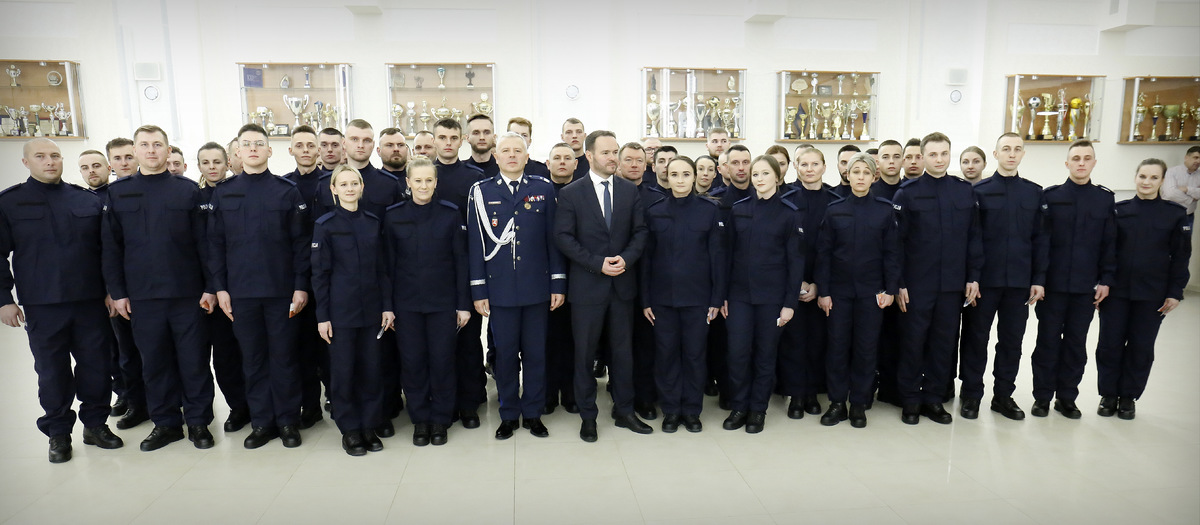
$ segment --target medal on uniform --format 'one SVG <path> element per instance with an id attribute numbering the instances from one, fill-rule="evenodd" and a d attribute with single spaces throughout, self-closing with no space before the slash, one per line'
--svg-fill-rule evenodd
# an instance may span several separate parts
<path id="1" fill-rule="evenodd" d="M 530 208 L 531 210 L 531 204 L 527 202 L 524 205 L 525 209 L 529 210 Z"/>
<path id="2" fill-rule="evenodd" d="M 498 220 L 497 218 L 493 218 L 491 221 L 492 228 L 493 227 L 497 227 L 498 225 Z"/>

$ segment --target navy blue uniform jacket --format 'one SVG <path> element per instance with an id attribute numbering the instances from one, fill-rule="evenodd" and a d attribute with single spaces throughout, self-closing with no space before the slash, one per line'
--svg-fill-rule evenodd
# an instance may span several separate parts
<path id="1" fill-rule="evenodd" d="M 803 250 L 803 219 L 794 204 L 782 198 L 781 192 L 777 191 L 769 199 L 760 199 L 756 196 L 747 198 L 735 203 L 732 210 L 729 231 L 731 256 L 729 300 L 759 305 L 777 304 L 794 308 L 799 299 L 799 292 L 802 286 L 805 264 Z"/>
<path id="2" fill-rule="evenodd" d="M 1019 176 L 1006 177 L 997 173 L 977 183 L 973 188 L 979 205 L 984 257 L 980 283 L 980 287 L 1000 287 L 1027 288 L 1032 285 L 1044 286 L 1049 254 L 1049 238 L 1045 231 L 1042 190 L 1040 186 Z"/>
<path id="3" fill-rule="evenodd" d="M 1050 251 L 1046 282 L 1047 291 L 1080 294 L 1092 294 L 1097 285 L 1112 285 L 1116 268 L 1116 231 L 1113 214 L 1115 199 L 1111 190 L 1090 182 L 1080 185 L 1069 180 L 1063 184 L 1046 188 L 1044 192 L 1044 212 L 1046 217 Z"/>
<path id="4" fill-rule="evenodd" d="M 885 198 L 871 196 L 857 197 L 852 194 L 848 198 L 839 200 L 829 205 L 824 217 L 818 238 L 814 280 L 819 296 L 850 298 L 871 297 L 881 292 L 896 296 L 899 286 L 901 257 L 899 247 L 899 235 L 892 203 Z"/>
<path id="5" fill-rule="evenodd" d="M 294 183 L 267 171 L 259 174 L 240 174 L 218 183 L 210 204 L 209 234 L 214 288 L 228 292 L 236 299 L 263 298 L 291 298 L 294 291 L 308 290 L 311 261 L 309 245 L 308 207 Z"/>
<path id="6" fill-rule="evenodd" d="M 927 292 L 962 292 L 968 282 L 978 282 L 983 264 L 983 254 L 977 205 L 971 184 L 951 176 L 935 177 L 924 173 L 921 177 L 904 182 L 894 197 L 893 204 L 898 213 L 898 220 L 903 257 L 900 287 Z"/>
<path id="7" fill-rule="evenodd" d="M 1116 248 L 1117 258 L 1115 279 L 1109 294 L 1131 300 L 1160 302 L 1166 298 L 1183 299 L 1183 290 L 1189 279 L 1188 263 L 1191 252 L 1192 229 L 1186 217 L 1186 208 L 1180 204 L 1160 198 L 1145 200 L 1135 198 L 1115 204 L 1115 218 L 1117 233 Z"/>
<path id="8" fill-rule="evenodd" d="M 391 310 L 390 297 L 384 291 L 389 289 L 385 252 L 382 242 L 380 220 L 372 213 L 362 210 L 352 211 L 339 207 L 316 220 L 311 247 L 312 284 L 315 295 L 317 322 L 331 322 L 333 326 L 358 328 L 380 326 L 382 312 Z"/>
<path id="9" fill-rule="evenodd" d="M 411 201 L 404 201 L 388 208 L 384 217 L 383 228 L 390 278 L 392 307 L 397 311 L 429 313 L 454 310 L 471 311 L 468 284 L 466 229 L 457 206 L 447 201 L 432 202 L 426 205 L 418 205 Z"/>
<path id="10" fill-rule="evenodd" d="M 664 306 L 673 307 L 705 306 L 720 308 L 727 293 L 728 279 L 728 257 L 725 244 L 725 220 L 716 201 L 693 194 L 682 198 L 661 195 L 646 208 L 646 219 L 649 229 L 644 259 L 639 266 L 641 275 L 642 307 Z"/>
<path id="11" fill-rule="evenodd" d="M 512 192 L 509 180 L 501 174 L 473 185 L 468 202 L 467 235 L 471 292 L 473 300 L 489 299 L 490 304 L 505 307 L 528 306 L 550 301 L 550 294 L 566 294 L 566 261 L 554 244 L 554 231 L 556 212 L 556 193 L 551 181 L 538 176 L 522 175 L 516 193 Z M 493 237 L 511 241 L 497 249 Z M 488 254 L 494 255 L 490 260 L 484 260 Z"/>

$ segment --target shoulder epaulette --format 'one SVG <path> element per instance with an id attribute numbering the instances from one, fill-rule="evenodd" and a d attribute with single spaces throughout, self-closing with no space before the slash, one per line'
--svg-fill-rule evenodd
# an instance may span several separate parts
<path id="1" fill-rule="evenodd" d="M 120 178 L 119 178 L 109 183 L 110 186 L 117 184 L 126 182 L 132 179 L 132 176 L 128 176 Z"/>
<path id="2" fill-rule="evenodd" d="M 875 201 L 885 204 L 890 207 L 894 206 L 893 205 L 892 201 L 882 197 L 874 196 Z"/>
<path id="3" fill-rule="evenodd" d="M 789 186 L 785 186 L 779 189 L 787 188 L 786 192 L 781 193 L 781 198 L 786 200 L 790 196 L 800 191 L 793 187 Z"/>
<path id="4" fill-rule="evenodd" d="M 453 210 L 458 210 L 459 208 L 457 205 L 449 201 L 444 200 L 440 200 L 439 203 L 440 204 Z"/>
<path id="5" fill-rule="evenodd" d="M 378 216 L 368 211 L 364 210 L 363 211 L 363 215 L 372 219 L 379 221 L 380 219 Z"/>
<path id="6" fill-rule="evenodd" d="M 384 169 L 374 169 L 373 172 L 389 178 L 395 181 L 399 181 L 400 178 Z"/>
<path id="7" fill-rule="evenodd" d="M 473 164 L 471 164 L 464 162 L 460 162 L 459 164 L 465 167 L 470 170 L 476 171 L 482 174 L 484 173 L 483 169 L 478 167 Z"/>
<path id="8" fill-rule="evenodd" d="M 904 187 L 917 182 L 920 178 L 919 176 L 918 178 L 905 180 L 900 183 L 900 188 L 904 188 Z"/>
<path id="9" fill-rule="evenodd" d="M 402 206 L 409 202 L 408 200 L 402 200 L 398 202 L 387 207 L 385 211 L 389 211 L 391 210 Z"/>
<path id="10" fill-rule="evenodd" d="M 840 196 L 836 196 L 835 200 L 830 201 L 828 205 L 826 206 L 832 207 L 833 205 L 842 203 L 847 200 L 846 197 Z"/>
<path id="11" fill-rule="evenodd" d="M 335 211 L 331 211 L 326 213 L 320 217 L 314 222 L 317 224 L 322 224 L 326 222 L 335 216 Z"/>
<path id="12" fill-rule="evenodd" d="M 293 187 L 297 186 L 296 182 L 289 179 L 285 177 L 279 176 L 274 176 L 275 180 L 288 184 L 288 185 Z"/>
<path id="13" fill-rule="evenodd" d="M 26 183 L 22 182 L 13 185 L 1 191 L 0 192 L 0 196 L 13 191 L 21 187 Z"/>
<path id="14" fill-rule="evenodd" d="M 329 178 L 332 174 L 332 172 L 328 172 L 322 170 L 318 178 L 318 180 Z"/>
<path id="15" fill-rule="evenodd" d="M 1055 190 L 1061 187 L 1062 185 L 1060 184 L 1058 185 L 1054 185 L 1043 188 L 1045 189 L 1043 190 L 1047 192 Z"/>
<path id="16" fill-rule="evenodd" d="M 532 180 L 534 180 L 544 182 L 548 184 L 552 184 L 552 182 L 544 177 L 539 175 L 532 175 L 526 174 L 525 176 Z"/>
<path id="17" fill-rule="evenodd" d="M 1112 190 L 1102 185 L 1098 184 L 1095 185 L 1095 186 L 1109 193 L 1115 194 L 1116 193 Z"/>
<path id="18" fill-rule="evenodd" d="M 748 196 L 741 199 L 733 203 L 730 207 L 745 203 L 750 202 L 754 199 L 753 198 Z"/>
<path id="19" fill-rule="evenodd" d="M 1169 204 L 1179 208 L 1185 211 L 1186 212 L 1187 207 L 1177 202 L 1172 201 L 1164 199 L 1159 199 Z"/>
<path id="20" fill-rule="evenodd" d="M 710 197 L 706 195 L 701 194 L 696 196 L 700 197 L 697 199 L 702 202 L 706 202 L 714 206 L 720 207 L 720 202 L 717 200 Z"/>
<path id="21" fill-rule="evenodd" d="M 784 205 L 788 207 L 794 211 L 798 211 L 799 207 L 795 204 L 789 200 L 787 200 L 781 199 L 781 201 Z"/>
<path id="22" fill-rule="evenodd" d="M 707 193 L 711 197 L 716 197 L 728 191 L 728 186 L 721 186 Z"/>
<path id="23" fill-rule="evenodd" d="M 1039 189 L 1043 189 L 1041 185 L 1035 182 L 1025 178 L 1021 177 L 1018 176 L 1018 180 L 1022 182 L 1033 186 Z"/>
<path id="24" fill-rule="evenodd" d="M 1130 199 L 1119 201 L 1115 203 L 1115 206 L 1122 206 L 1132 204 L 1133 202 L 1137 197 L 1135 197 Z"/>

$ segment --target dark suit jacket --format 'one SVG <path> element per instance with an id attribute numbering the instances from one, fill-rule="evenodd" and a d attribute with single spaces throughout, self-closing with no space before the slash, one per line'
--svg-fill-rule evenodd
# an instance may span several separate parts
<path id="1" fill-rule="evenodd" d="M 644 249 L 648 232 L 645 222 L 644 209 L 637 186 L 615 175 L 609 179 L 613 182 L 613 214 L 611 232 L 606 226 L 601 206 L 589 175 L 565 186 L 558 192 L 558 206 L 555 224 L 555 241 L 558 248 L 570 261 L 567 298 L 574 304 L 601 304 L 608 301 L 614 292 L 618 299 L 632 301 L 637 293 L 637 283 L 634 268 Z M 625 260 L 627 270 L 619 276 L 611 277 L 601 273 L 604 258 L 619 255 Z"/>

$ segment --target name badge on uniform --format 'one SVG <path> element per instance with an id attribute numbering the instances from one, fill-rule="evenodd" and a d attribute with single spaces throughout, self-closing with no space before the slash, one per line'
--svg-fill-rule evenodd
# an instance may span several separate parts
<path id="1" fill-rule="evenodd" d="M 502 203 L 499 201 L 489 201 L 488 200 L 487 205 L 499 205 Z"/>

